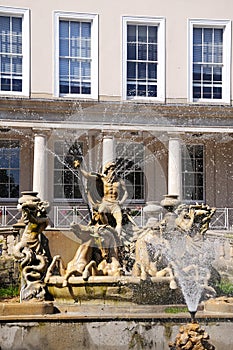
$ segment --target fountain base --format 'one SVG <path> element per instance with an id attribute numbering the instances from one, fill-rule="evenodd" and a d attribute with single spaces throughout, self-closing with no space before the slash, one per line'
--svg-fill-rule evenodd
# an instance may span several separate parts
<path id="1" fill-rule="evenodd" d="M 63 287 L 64 278 L 61 276 L 51 276 L 48 281 L 47 284 L 48 291 L 56 302 L 91 302 L 95 301 L 95 303 L 113 303 L 130 302 L 140 304 L 180 304 L 184 303 L 183 295 L 179 287 L 175 290 L 170 288 L 170 283 L 171 281 L 169 277 L 150 277 L 144 281 L 139 278 L 141 277 L 123 276 L 90 276 L 87 282 L 81 277 L 70 277 L 67 286 Z"/>
<path id="2" fill-rule="evenodd" d="M 233 313 L 233 298 L 231 297 L 218 297 L 220 298 L 211 299 L 207 300 L 204 304 L 204 309 L 206 312 L 221 313 Z"/>

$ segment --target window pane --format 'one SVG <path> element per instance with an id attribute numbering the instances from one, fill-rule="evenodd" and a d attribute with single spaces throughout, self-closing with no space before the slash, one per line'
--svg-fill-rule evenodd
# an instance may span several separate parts
<path id="1" fill-rule="evenodd" d="M 136 96 L 136 84 L 129 84 L 128 82 L 127 87 L 127 96 Z"/>
<path id="2" fill-rule="evenodd" d="M 127 65 L 127 78 L 134 79 L 136 78 L 136 63 L 132 62 L 128 62 Z"/>
<path id="3" fill-rule="evenodd" d="M 76 60 L 71 60 L 70 65 L 70 73 L 71 79 L 74 78 L 79 79 L 80 77 L 80 62 Z"/>
<path id="4" fill-rule="evenodd" d="M 204 45 L 203 48 L 203 61 L 207 63 L 207 62 L 211 62 L 209 63 L 213 62 L 213 49 L 212 45 Z"/>
<path id="5" fill-rule="evenodd" d="M 138 88 L 138 96 L 146 96 L 146 86 L 144 85 L 140 85 L 139 83 Z"/>
<path id="6" fill-rule="evenodd" d="M 69 37 L 69 22 L 67 21 L 60 21 L 59 26 L 60 39 L 61 38 L 63 38 L 68 39 Z"/>
<path id="7" fill-rule="evenodd" d="M 202 62 L 202 46 L 194 46 L 193 51 L 193 61 L 196 62 Z"/>
<path id="8" fill-rule="evenodd" d="M 77 57 L 81 56 L 81 47 L 80 47 L 81 45 L 80 40 L 79 40 L 75 38 L 76 39 L 71 39 L 70 42 L 70 56 L 73 57 Z M 67 40 L 67 49 L 69 44 Z"/>
<path id="9" fill-rule="evenodd" d="M 84 23 L 86 22 L 82 23 L 81 24 L 82 37 L 86 39 L 90 39 L 91 35 L 91 24 L 89 23 Z"/>
<path id="10" fill-rule="evenodd" d="M 222 97 L 222 88 L 220 87 L 213 87 L 213 98 L 216 99 L 221 99 Z"/>
<path id="11" fill-rule="evenodd" d="M 215 27 L 214 32 L 214 43 L 220 45 L 222 45 L 223 41 L 223 29 L 216 29 Z"/>
<path id="12" fill-rule="evenodd" d="M 60 93 L 64 94 L 68 94 L 69 92 L 69 81 L 67 80 L 60 80 Z"/>
<path id="13" fill-rule="evenodd" d="M 20 36 L 12 36 L 12 48 L 11 52 L 17 54 L 22 54 L 22 37 Z"/>
<path id="14" fill-rule="evenodd" d="M 146 77 L 146 63 L 139 63 L 138 66 L 138 79 L 144 80 Z"/>
<path id="15" fill-rule="evenodd" d="M 148 42 L 151 43 L 157 43 L 157 27 L 155 26 L 149 26 L 148 29 Z"/>
<path id="16" fill-rule="evenodd" d="M 212 68 L 208 66 L 204 66 L 203 69 L 203 81 L 206 82 L 211 82 L 212 80 Z"/>
<path id="17" fill-rule="evenodd" d="M 147 26 L 138 26 L 138 41 L 141 42 L 147 42 Z"/>
<path id="18" fill-rule="evenodd" d="M 66 39 L 60 38 L 59 45 L 59 55 L 62 56 L 69 56 L 69 43 L 68 39 Z"/>
<path id="19" fill-rule="evenodd" d="M 12 31 L 14 35 L 16 35 L 21 36 L 22 32 L 22 19 L 20 18 L 16 18 L 18 17 L 14 18 L 13 16 L 12 21 Z"/>
<path id="20" fill-rule="evenodd" d="M 148 66 L 148 79 L 153 80 L 157 80 L 157 64 L 151 63 L 149 63 Z"/>
<path id="21" fill-rule="evenodd" d="M 202 29 L 200 28 L 194 28 L 193 31 L 193 41 L 194 45 L 201 45 L 202 43 Z"/>
<path id="22" fill-rule="evenodd" d="M 155 85 L 148 85 L 148 96 L 151 97 L 156 97 L 157 95 L 157 86 Z"/>
<path id="23" fill-rule="evenodd" d="M 194 86 L 193 89 L 193 97 L 195 98 L 199 98 L 197 99 L 201 98 L 201 87 Z"/>
<path id="24" fill-rule="evenodd" d="M 70 38 L 72 39 L 76 39 L 80 37 L 80 22 L 70 22 Z"/>
<path id="25" fill-rule="evenodd" d="M 139 44 L 138 47 L 138 60 L 147 60 L 147 45 L 145 44 Z"/>
<path id="26" fill-rule="evenodd" d="M 151 61 L 157 61 L 157 45 L 150 45 L 152 44 L 148 45 L 148 60 Z"/>
<path id="27" fill-rule="evenodd" d="M 21 76 L 22 72 L 22 57 L 13 57 L 12 60 L 12 72 L 16 74 Z"/>
<path id="28" fill-rule="evenodd" d="M 91 87 L 90 83 L 86 82 L 82 84 L 82 94 L 90 94 L 91 92 Z"/>
<path id="29" fill-rule="evenodd" d="M 4 91 L 10 91 L 11 89 L 11 81 L 10 79 L 2 78 L 1 81 L 1 90 Z"/>
<path id="30" fill-rule="evenodd" d="M 68 77 L 69 75 L 69 60 L 67 59 L 60 59 L 60 75 L 61 77 L 65 76 Z"/>
<path id="31" fill-rule="evenodd" d="M 12 79 L 12 91 L 18 91 L 18 92 L 22 91 L 22 80 L 18 79 Z"/>
<path id="32" fill-rule="evenodd" d="M 198 82 L 202 81 L 201 80 L 201 65 L 193 65 L 193 81 Z"/>
<path id="33" fill-rule="evenodd" d="M 127 28 L 127 41 L 130 42 L 136 42 L 136 26 L 132 25 L 128 25 Z"/>
<path id="34" fill-rule="evenodd" d="M 1 71 L 2 73 L 6 73 L 10 74 L 11 70 L 11 59 L 7 56 L 2 56 L 1 63 Z"/>
<path id="35" fill-rule="evenodd" d="M 81 70 L 82 78 L 85 79 L 90 79 L 90 62 L 82 62 L 81 65 Z"/>
<path id="36" fill-rule="evenodd" d="M 84 58 L 90 58 L 91 54 L 90 41 L 88 40 L 81 40 L 81 57 Z"/>
<path id="37" fill-rule="evenodd" d="M 215 46 L 214 49 L 214 60 L 213 58 L 214 63 L 222 63 L 223 59 L 223 51 L 222 46 Z"/>
<path id="38" fill-rule="evenodd" d="M 10 34 L 10 17 L 2 16 L 0 16 L 0 26 L 1 34 L 6 35 L 6 34 Z"/>
<path id="39" fill-rule="evenodd" d="M 212 44 L 213 40 L 213 30 L 211 27 L 210 29 L 206 28 L 204 30 L 204 44 Z"/>
<path id="40" fill-rule="evenodd" d="M 212 95 L 211 87 L 203 87 L 203 98 L 211 99 Z"/>
<path id="41" fill-rule="evenodd" d="M 130 60 L 136 60 L 136 44 L 129 43 L 127 46 L 127 58 Z"/>

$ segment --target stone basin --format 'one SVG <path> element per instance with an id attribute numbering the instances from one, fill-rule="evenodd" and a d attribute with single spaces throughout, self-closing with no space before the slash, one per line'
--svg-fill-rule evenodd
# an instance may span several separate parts
<path id="1" fill-rule="evenodd" d="M 141 280 L 140 277 L 124 276 L 93 276 L 89 277 L 88 282 L 84 281 L 82 277 L 70 277 L 69 280 L 68 286 L 64 287 L 62 286 L 64 278 L 60 276 L 50 276 L 47 286 L 49 292 L 56 302 L 86 301 L 85 302 L 93 301 L 100 303 L 131 302 L 139 304 L 176 304 L 184 302 L 180 288 L 174 289 L 170 289 L 170 277 L 151 277 L 144 281 Z"/>
<path id="2" fill-rule="evenodd" d="M 205 302 L 204 305 L 204 309 L 206 312 L 223 313 L 233 313 L 233 298 L 229 297 L 220 297 L 218 298 L 212 299 L 212 298 Z"/>

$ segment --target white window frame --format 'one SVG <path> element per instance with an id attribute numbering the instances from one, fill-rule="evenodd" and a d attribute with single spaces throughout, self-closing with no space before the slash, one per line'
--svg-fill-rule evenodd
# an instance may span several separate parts
<path id="1" fill-rule="evenodd" d="M 64 97 L 84 99 L 98 99 L 98 45 L 98 14 L 89 14 L 79 13 L 65 12 L 55 11 L 54 14 L 54 97 Z M 59 89 L 59 20 L 68 20 L 87 21 L 91 22 L 91 94 L 60 94 Z"/>
<path id="2" fill-rule="evenodd" d="M 197 19 L 189 19 L 188 22 L 188 98 L 189 102 L 216 103 L 223 103 L 230 104 L 230 95 L 231 87 L 230 89 L 231 79 L 231 20 L 219 20 Z M 208 28 L 223 28 L 223 59 L 222 82 L 222 99 L 194 99 L 193 96 L 193 42 L 193 27 Z"/>
<path id="3" fill-rule="evenodd" d="M 30 91 L 30 9 L 6 7 L 0 6 L 0 14 L 6 16 L 13 16 L 22 18 L 22 54 L 23 58 L 22 63 L 22 91 L 0 91 L 0 95 L 7 95 L 22 96 L 29 97 Z"/>
<path id="4" fill-rule="evenodd" d="M 123 16 L 123 33 L 122 31 L 123 38 L 122 53 L 123 65 L 122 69 L 123 73 L 122 92 L 123 100 L 139 100 L 155 102 L 156 101 L 165 102 L 165 17 L 139 17 Z M 158 26 L 158 56 L 157 85 L 157 97 L 146 97 L 138 96 L 128 97 L 127 94 L 127 24 L 149 25 Z"/>

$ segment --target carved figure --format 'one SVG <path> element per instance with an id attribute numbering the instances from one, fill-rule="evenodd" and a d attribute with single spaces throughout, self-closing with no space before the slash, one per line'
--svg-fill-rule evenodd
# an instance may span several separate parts
<path id="1" fill-rule="evenodd" d="M 153 228 L 149 227 L 143 230 L 136 242 L 135 251 L 135 263 L 132 270 L 132 276 L 139 276 L 142 280 L 146 280 L 149 277 L 170 277 L 170 289 L 176 289 L 177 287 L 172 267 L 167 261 L 162 254 L 160 249 L 155 250 L 154 246 L 159 246 L 161 241 L 161 236 L 160 231 L 158 227 Z"/>
<path id="2" fill-rule="evenodd" d="M 199 275 L 198 265 L 193 264 L 185 266 L 179 266 L 179 260 L 182 260 L 182 254 L 188 254 L 186 250 L 175 260 L 168 256 L 165 258 L 166 252 L 170 252 L 172 256 L 172 249 L 170 244 L 175 231 L 179 235 L 186 235 L 184 237 L 186 241 L 186 249 L 190 250 L 189 253 L 194 252 L 201 260 L 201 248 L 203 240 L 203 236 L 208 228 L 211 217 L 214 215 L 215 209 L 203 204 L 198 204 L 194 205 L 180 205 L 177 209 L 176 213 L 168 213 L 169 215 L 162 220 L 157 227 L 142 228 L 142 232 L 136 242 L 135 249 L 135 263 L 133 269 L 133 275 L 140 276 L 143 281 L 150 276 L 162 277 L 160 276 L 169 276 L 171 279 L 170 288 L 176 288 L 176 280 L 178 276 L 178 273 L 186 273 L 196 269 L 195 276 Z M 213 288 L 207 286 L 210 275 L 208 274 L 202 277 L 202 284 L 205 289 L 213 293 Z M 193 236 L 201 238 L 201 246 L 200 247 L 197 239 L 193 240 Z"/>
<path id="3" fill-rule="evenodd" d="M 216 210 L 216 208 L 212 208 L 202 203 L 203 204 L 188 205 L 184 205 L 186 204 L 181 205 L 177 208 L 178 216 L 175 221 L 177 227 L 181 232 L 185 232 L 190 234 L 193 236 L 197 234 L 204 236 L 209 227 L 210 221 Z"/>
<path id="4" fill-rule="evenodd" d="M 119 236 L 120 236 L 122 228 L 122 216 L 121 207 L 124 202 L 127 199 L 128 195 L 124 181 L 116 176 L 116 164 L 112 162 L 107 163 L 104 167 L 102 174 L 96 173 L 90 173 L 81 168 L 79 160 L 74 160 L 74 168 L 79 168 L 81 173 L 88 181 L 88 196 L 90 201 L 93 206 L 99 213 L 102 224 L 111 224 L 108 218 L 108 214 L 111 214 L 115 220 L 116 224 L 115 228 Z"/>
<path id="5" fill-rule="evenodd" d="M 15 258 L 20 261 L 21 265 L 22 275 L 21 298 L 22 300 L 39 299 L 43 299 L 45 294 L 44 284 L 41 282 L 46 269 L 48 260 L 41 241 L 41 234 L 45 229 L 49 222 L 47 215 L 46 209 L 48 206 L 48 202 L 28 201 L 22 204 L 22 218 L 25 225 L 20 242 L 15 245 L 13 253 Z"/>
<path id="6" fill-rule="evenodd" d="M 92 275 L 103 275 L 120 276 L 122 271 L 121 265 L 119 261 L 118 250 L 119 243 L 117 243 L 118 240 L 116 230 L 110 226 L 107 225 L 87 226 L 74 223 L 70 226 L 73 231 L 83 242 L 77 250 L 74 257 L 67 265 L 65 270 L 60 256 L 55 256 L 47 272 L 46 281 L 48 280 L 52 273 L 57 261 L 60 261 L 60 272 L 64 277 L 63 287 L 67 285 L 69 277 L 73 275 L 78 276 L 82 276 L 85 281 Z"/>

